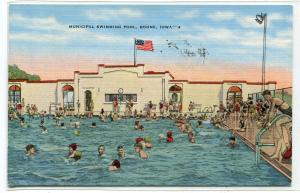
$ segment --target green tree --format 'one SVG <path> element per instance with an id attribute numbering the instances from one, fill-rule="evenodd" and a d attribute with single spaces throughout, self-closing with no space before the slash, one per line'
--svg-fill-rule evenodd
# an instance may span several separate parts
<path id="1" fill-rule="evenodd" d="M 40 80 L 40 77 L 38 75 L 32 74 L 34 75 L 29 74 L 22 70 L 15 64 L 11 65 L 9 65 L 8 72 L 8 78 L 11 79 L 26 79 L 32 81 L 36 80 Z"/>

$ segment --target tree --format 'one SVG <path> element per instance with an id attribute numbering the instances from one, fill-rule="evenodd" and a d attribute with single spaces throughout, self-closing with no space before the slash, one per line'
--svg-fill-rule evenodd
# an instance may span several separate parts
<path id="1" fill-rule="evenodd" d="M 8 72 L 8 78 L 11 79 L 24 79 L 32 81 L 36 80 L 40 80 L 40 76 L 38 75 L 32 74 L 34 75 L 29 74 L 22 70 L 15 64 L 11 65 L 9 65 Z"/>

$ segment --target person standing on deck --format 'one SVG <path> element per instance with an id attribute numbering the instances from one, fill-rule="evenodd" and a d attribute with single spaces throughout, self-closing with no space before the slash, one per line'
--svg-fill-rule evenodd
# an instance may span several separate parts
<path id="1" fill-rule="evenodd" d="M 291 133 L 292 121 L 291 119 L 287 117 L 283 117 L 276 122 L 274 127 L 275 147 L 276 148 L 274 154 L 270 158 L 277 159 L 281 162 L 283 158 L 284 153 L 291 150 Z M 269 125 L 270 120 L 280 112 L 282 114 L 288 115 L 288 116 L 292 117 L 292 110 L 291 106 L 283 100 L 279 98 L 272 97 L 271 93 L 269 90 L 265 90 L 262 94 L 266 101 L 268 101 L 270 105 L 269 111 L 268 112 L 266 121 L 264 125 L 265 127 Z"/>

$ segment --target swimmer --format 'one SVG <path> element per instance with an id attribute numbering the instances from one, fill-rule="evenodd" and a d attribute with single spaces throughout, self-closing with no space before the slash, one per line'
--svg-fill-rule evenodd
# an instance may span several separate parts
<path id="1" fill-rule="evenodd" d="M 137 143 L 136 145 L 135 143 L 135 152 L 138 153 L 139 153 L 139 157 L 143 159 L 148 159 L 148 155 L 143 149 L 143 145 L 141 143 Z"/>
<path id="2" fill-rule="evenodd" d="M 203 128 L 203 125 L 201 120 L 198 120 L 198 128 Z"/>
<path id="3" fill-rule="evenodd" d="M 68 156 L 69 160 L 71 158 L 75 160 L 76 161 L 80 159 L 81 159 L 81 152 L 78 150 L 77 149 L 78 145 L 75 143 L 73 143 L 69 145 L 69 152 Z"/>
<path id="4" fill-rule="evenodd" d="M 148 148 L 152 148 L 153 146 L 152 142 L 152 138 L 150 136 L 146 136 L 144 139 L 145 143 L 145 147 Z"/>
<path id="5" fill-rule="evenodd" d="M 76 121 L 74 125 L 75 128 L 78 129 L 80 128 L 80 122 L 78 121 Z"/>
<path id="6" fill-rule="evenodd" d="M 114 160 L 108 168 L 109 171 L 116 171 L 120 169 L 121 165 L 120 161 L 118 160 Z"/>
<path id="7" fill-rule="evenodd" d="M 60 128 L 65 129 L 66 128 L 64 122 L 61 122 L 60 124 Z"/>
<path id="8" fill-rule="evenodd" d="M 170 143 L 174 142 L 174 140 L 172 136 L 172 132 L 170 129 L 167 133 L 167 142 Z"/>
<path id="9" fill-rule="evenodd" d="M 239 144 L 237 144 L 236 139 L 234 136 L 230 136 L 232 137 L 229 137 L 229 142 L 227 146 L 231 147 L 229 148 L 234 148 L 239 146 Z"/>
<path id="10" fill-rule="evenodd" d="M 40 126 L 42 130 L 42 134 L 48 133 L 48 131 L 46 127 L 44 126 Z"/>
<path id="11" fill-rule="evenodd" d="M 123 146 L 118 146 L 117 151 L 118 157 L 121 158 L 125 158 L 125 151 Z"/>
<path id="12" fill-rule="evenodd" d="M 96 122 L 92 122 L 92 125 L 89 127 L 93 128 L 96 128 L 97 127 Z"/>
<path id="13" fill-rule="evenodd" d="M 36 154 L 36 148 L 33 144 L 29 144 L 25 147 L 26 151 L 26 155 L 28 156 L 32 156 Z"/>
<path id="14" fill-rule="evenodd" d="M 20 126 L 22 127 L 26 127 L 25 119 L 26 118 L 22 117 L 20 119 Z"/>
<path id="15" fill-rule="evenodd" d="M 143 125 L 140 124 L 140 121 L 135 121 L 135 127 L 134 125 L 135 130 L 139 130 L 144 131 L 144 129 Z"/>
<path id="16" fill-rule="evenodd" d="M 189 132 L 188 135 L 189 142 L 194 143 L 196 142 L 195 139 L 194 133 L 193 132 Z"/>
<path id="17" fill-rule="evenodd" d="M 105 146 L 101 144 L 101 145 L 98 146 L 98 154 L 99 158 L 106 156 L 105 155 Z"/>
<path id="18" fill-rule="evenodd" d="M 159 141 L 160 142 L 164 140 L 165 138 L 164 134 L 159 134 L 158 142 Z"/>
<path id="19" fill-rule="evenodd" d="M 74 132 L 74 133 L 76 136 L 80 136 L 80 130 L 78 129 L 77 128 Z"/>

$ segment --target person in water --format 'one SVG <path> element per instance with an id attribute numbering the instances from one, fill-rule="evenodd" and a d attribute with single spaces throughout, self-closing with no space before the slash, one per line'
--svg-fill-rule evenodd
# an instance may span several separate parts
<path id="1" fill-rule="evenodd" d="M 138 143 L 136 144 L 135 145 L 135 152 L 138 153 L 140 158 L 144 159 L 148 159 L 148 154 L 143 150 L 143 146 L 142 143 Z"/>
<path id="2" fill-rule="evenodd" d="M 170 129 L 167 133 L 167 139 L 166 139 L 168 143 L 170 143 L 174 142 L 174 140 L 172 136 L 172 134 L 173 134 L 171 130 Z"/>
<path id="3" fill-rule="evenodd" d="M 68 158 L 70 159 L 74 159 L 76 161 L 80 159 L 81 159 L 81 152 L 78 150 L 77 149 L 78 145 L 75 143 L 73 143 L 69 145 L 69 151 Z"/>
<path id="4" fill-rule="evenodd" d="M 109 171 L 116 171 L 120 169 L 121 168 L 121 164 L 119 160 L 114 160 L 108 168 Z"/>
<path id="5" fill-rule="evenodd" d="M 270 91 L 269 90 L 265 90 L 262 94 L 265 99 L 269 102 L 270 106 L 270 108 L 267 114 L 267 119 L 264 125 L 266 127 L 268 127 L 269 121 L 279 112 L 286 115 L 290 116 L 290 118 L 288 117 L 284 117 L 280 119 L 276 122 L 276 126 L 274 127 L 275 149 L 275 151 L 271 156 L 272 159 L 277 159 L 281 162 L 283 158 L 283 154 L 289 149 L 291 149 L 291 140 L 292 116 L 292 110 L 291 106 L 280 98 L 273 98 Z"/>
<path id="6" fill-rule="evenodd" d="M 96 122 L 92 122 L 92 125 L 89 127 L 93 128 L 96 128 L 97 127 Z"/>
<path id="7" fill-rule="evenodd" d="M 201 120 L 198 120 L 198 128 L 203 128 L 203 125 Z"/>
<path id="8" fill-rule="evenodd" d="M 63 121 L 62 123 L 61 121 L 60 125 L 60 129 L 61 128 L 65 129 L 66 127 Z"/>
<path id="9" fill-rule="evenodd" d="M 74 123 L 74 127 L 77 129 L 81 128 L 80 127 L 80 123 L 81 122 L 77 121 Z"/>
<path id="10" fill-rule="evenodd" d="M 125 150 L 123 146 L 118 146 L 117 149 L 117 153 L 119 158 L 125 158 Z"/>
<path id="11" fill-rule="evenodd" d="M 140 121 L 135 121 L 135 127 L 134 125 L 135 130 L 139 130 L 144 131 L 144 129 L 143 125 L 140 124 Z"/>
<path id="12" fill-rule="evenodd" d="M 24 117 L 20 117 L 20 126 L 22 127 L 26 127 L 25 118 Z"/>
<path id="13" fill-rule="evenodd" d="M 26 151 L 26 155 L 28 156 L 32 156 L 36 154 L 36 148 L 33 144 L 29 144 L 25 147 Z"/>
<path id="14" fill-rule="evenodd" d="M 144 139 L 145 143 L 145 147 L 148 148 L 152 148 L 153 146 L 152 142 L 152 138 L 150 136 L 146 136 Z"/>
<path id="15" fill-rule="evenodd" d="M 229 141 L 228 145 L 230 148 L 234 148 L 239 147 L 239 145 L 236 141 L 236 138 L 234 136 L 230 136 L 232 137 L 229 137 Z"/>
<path id="16" fill-rule="evenodd" d="M 159 136 L 158 141 L 161 142 L 165 139 L 165 138 L 164 134 L 159 134 Z"/>
<path id="17" fill-rule="evenodd" d="M 193 132 L 192 131 L 188 133 L 188 136 L 189 142 L 194 143 L 196 143 L 195 136 Z"/>
<path id="18" fill-rule="evenodd" d="M 98 151 L 98 156 L 100 157 L 104 157 L 105 155 L 105 146 L 101 144 L 100 146 L 99 144 Z"/>

